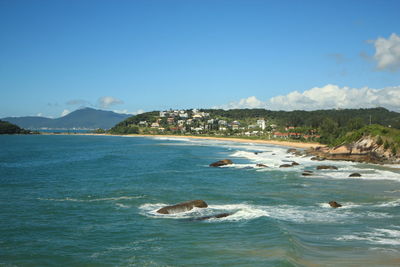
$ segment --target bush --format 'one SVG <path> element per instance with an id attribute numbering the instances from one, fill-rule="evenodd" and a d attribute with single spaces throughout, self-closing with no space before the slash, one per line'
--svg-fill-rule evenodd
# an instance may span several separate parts
<path id="1" fill-rule="evenodd" d="M 376 140 L 377 145 L 381 146 L 383 144 L 383 140 L 381 136 L 378 136 L 377 141 Z"/>

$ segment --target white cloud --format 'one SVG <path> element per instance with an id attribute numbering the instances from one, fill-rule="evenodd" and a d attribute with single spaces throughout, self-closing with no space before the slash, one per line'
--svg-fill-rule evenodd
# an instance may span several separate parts
<path id="1" fill-rule="evenodd" d="M 121 100 L 110 96 L 106 96 L 98 99 L 98 106 L 102 108 L 109 108 L 107 107 L 125 103 Z"/>
<path id="2" fill-rule="evenodd" d="M 375 47 L 375 53 L 374 58 L 377 63 L 377 68 L 381 70 L 389 70 L 394 71 L 400 68 L 400 37 L 394 33 L 387 39 L 381 37 L 377 39 L 372 41 Z"/>
<path id="3" fill-rule="evenodd" d="M 61 112 L 61 117 L 68 115 L 70 112 L 68 109 L 64 109 L 62 113 Z"/>
<path id="4" fill-rule="evenodd" d="M 250 108 L 264 108 L 266 104 L 256 98 L 255 96 L 250 96 L 250 97 L 242 99 L 237 102 L 231 102 L 228 104 L 220 106 L 215 107 L 213 108 L 231 109 Z"/>
<path id="5" fill-rule="evenodd" d="M 286 95 L 277 96 L 269 99 L 264 102 L 259 100 L 253 96 L 236 102 L 232 102 L 226 105 L 221 106 L 216 108 L 232 109 L 235 108 L 264 108 L 272 110 L 307 110 L 328 109 L 351 108 L 361 108 L 384 107 L 390 110 L 400 111 L 400 86 L 388 87 L 381 89 L 374 89 L 366 87 L 360 88 L 341 87 L 329 84 L 322 87 L 315 87 L 303 92 L 294 91 Z"/>

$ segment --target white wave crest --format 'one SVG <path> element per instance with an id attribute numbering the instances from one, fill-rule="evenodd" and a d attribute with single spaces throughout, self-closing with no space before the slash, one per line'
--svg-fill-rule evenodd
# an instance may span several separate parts
<path id="1" fill-rule="evenodd" d="M 335 238 L 335 240 L 342 241 L 366 241 L 370 243 L 385 245 L 400 245 L 400 232 L 399 230 L 387 229 L 382 229 L 376 228 L 378 229 L 374 229 L 370 232 L 359 232 L 352 235 L 345 235 Z"/>
<path id="2" fill-rule="evenodd" d="M 252 205 L 244 203 L 240 204 L 214 205 L 209 205 L 208 208 L 195 208 L 189 211 L 175 214 L 160 214 L 155 211 L 169 204 L 162 203 L 152 204 L 148 203 L 140 206 L 141 214 L 145 216 L 156 218 L 187 219 L 194 219 L 206 216 L 210 216 L 221 213 L 231 213 L 232 215 L 226 217 L 212 219 L 209 221 L 233 221 L 250 220 L 265 217 L 278 220 L 300 223 L 315 223 L 338 222 L 343 222 L 357 218 L 364 218 L 368 217 L 379 218 L 391 217 L 386 213 L 358 211 L 356 212 L 351 211 L 351 208 L 359 207 L 359 205 L 347 203 L 348 208 L 333 209 L 331 208 L 327 209 L 325 203 L 321 203 L 317 206 L 294 206 L 288 205 L 268 206 Z"/>

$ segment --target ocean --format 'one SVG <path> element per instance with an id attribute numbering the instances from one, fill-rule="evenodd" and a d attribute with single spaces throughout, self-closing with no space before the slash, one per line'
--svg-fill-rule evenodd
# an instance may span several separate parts
<path id="1" fill-rule="evenodd" d="M 182 138 L 157 138 L 105 136 L 31 135 L 0 136 L 0 266 L 400 266 L 400 166 L 384 166 L 347 162 L 313 161 L 308 157 L 295 156 L 287 153 L 287 148 L 278 146 Z M 208 208 L 197 208 L 183 213 L 163 215 L 156 212 L 159 208 L 194 199 L 202 199 L 208 203 Z M 210 163 L 226 158 L 232 160 L 234 164 L 218 168 L 209 167 Z M 227 212 L 233 214 L 227 217 L 200 221 L 195 218 Z M 316 165 L 336 165 L 339 170 L 316 170 Z M 300 165 L 279 169 L 279 165 L 296 161 Z M 328 201 L 338 201 L 343 207 L 334 209 L 329 206 Z M 313 170 L 313 176 L 302 176 L 302 170 Z M 362 177 L 348 178 L 352 172 L 359 172 Z M 256 167 L 260 163 L 269 167 Z"/>

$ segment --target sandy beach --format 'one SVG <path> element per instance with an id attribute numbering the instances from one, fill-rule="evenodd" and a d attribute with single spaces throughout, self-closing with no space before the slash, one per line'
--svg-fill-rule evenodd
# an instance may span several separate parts
<path id="1" fill-rule="evenodd" d="M 245 143 L 265 144 L 269 144 L 289 147 L 306 149 L 310 148 L 314 148 L 320 146 L 325 146 L 325 145 L 318 143 L 297 142 L 293 141 L 268 140 L 255 140 L 243 138 L 216 137 L 201 136 L 181 135 L 141 135 L 137 134 L 127 135 L 100 134 L 92 133 L 56 133 L 58 134 L 50 133 L 40 133 L 46 135 L 46 134 L 51 135 L 79 135 L 102 136 L 112 136 L 135 137 L 155 137 L 172 138 L 170 139 L 177 138 L 184 138 L 197 139 L 212 140 L 227 141 Z"/>

